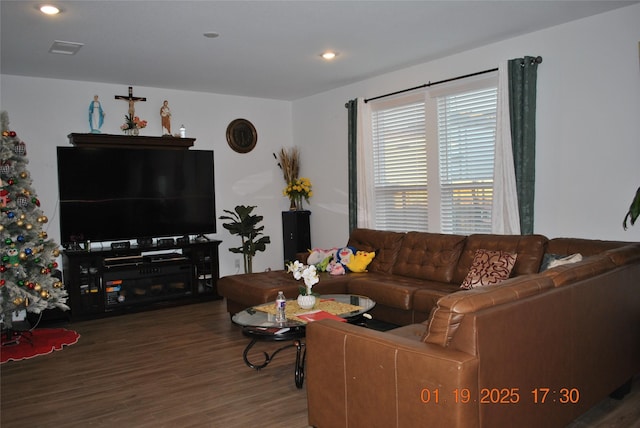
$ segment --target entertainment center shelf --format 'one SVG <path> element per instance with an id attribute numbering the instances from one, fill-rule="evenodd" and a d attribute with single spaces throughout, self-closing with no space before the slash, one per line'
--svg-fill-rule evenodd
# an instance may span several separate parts
<path id="1" fill-rule="evenodd" d="M 105 248 L 86 250 L 65 250 L 62 255 L 64 284 L 69 294 L 68 303 L 71 309 L 71 318 L 75 320 L 93 318 L 179 304 L 194 303 L 221 298 L 217 292 L 217 282 L 219 275 L 218 240 L 193 240 L 188 242 L 178 242 L 168 245 L 132 246 L 128 248 Z"/>

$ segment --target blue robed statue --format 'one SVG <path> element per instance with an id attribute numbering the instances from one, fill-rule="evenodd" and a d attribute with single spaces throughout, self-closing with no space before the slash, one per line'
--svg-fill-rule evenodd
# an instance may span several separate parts
<path id="1" fill-rule="evenodd" d="M 91 133 L 101 133 L 100 129 L 103 125 L 104 119 L 105 114 L 98 99 L 98 95 L 94 95 L 93 101 L 90 104 L 88 112 L 89 123 L 91 131 Z"/>

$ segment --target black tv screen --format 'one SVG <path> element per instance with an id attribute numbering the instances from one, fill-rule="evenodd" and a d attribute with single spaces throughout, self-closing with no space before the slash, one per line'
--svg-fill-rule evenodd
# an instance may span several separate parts
<path id="1" fill-rule="evenodd" d="M 57 147 L 61 240 L 63 244 L 88 241 L 104 241 L 206 234 L 216 232 L 213 151 L 196 150 L 103 148 Z"/>

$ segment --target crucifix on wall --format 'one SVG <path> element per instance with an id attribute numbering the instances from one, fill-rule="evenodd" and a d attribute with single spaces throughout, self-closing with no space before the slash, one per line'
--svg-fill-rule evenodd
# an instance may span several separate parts
<path id="1" fill-rule="evenodd" d="M 121 96 L 117 95 L 116 94 L 115 99 L 124 100 L 128 101 L 129 105 L 128 114 L 132 119 L 135 115 L 135 102 L 140 101 L 146 101 L 146 97 L 134 97 L 133 94 L 132 88 L 130 85 L 128 88 L 128 96 Z"/>

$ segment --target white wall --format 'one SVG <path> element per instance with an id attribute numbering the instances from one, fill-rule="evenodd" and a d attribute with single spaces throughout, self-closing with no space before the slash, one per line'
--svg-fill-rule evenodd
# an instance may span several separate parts
<path id="1" fill-rule="evenodd" d="M 526 55 L 543 56 L 543 62 L 538 69 L 538 79 L 535 232 L 551 237 L 562 236 L 640 241 L 640 224 L 624 232 L 620 224 L 640 183 L 640 76 L 639 53 L 640 31 L 640 4 L 622 9 L 566 24 L 366 80 L 318 95 L 295 101 L 293 107 L 294 143 L 302 147 L 302 172 L 314 181 L 314 194 L 312 202 L 312 244 L 317 247 L 330 247 L 344 244 L 348 231 L 347 136 L 347 113 L 344 102 L 357 97 L 367 98 L 439 80 L 497 67 L 500 61 Z"/>
<path id="2" fill-rule="evenodd" d="M 223 215 L 222 209 L 232 210 L 236 205 L 256 205 L 256 213 L 264 216 L 265 234 L 271 237 L 272 244 L 267 247 L 267 251 L 258 253 L 254 260 L 254 271 L 282 267 L 282 239 L 281 211 L 289 208 L 288 200 L 280 194 L 285 183 L 272 155 L 279 147 L 291 145 L 291 103 L 287 102 L 134 86 L 134 96 L 146 97 L 148 101 L 136 103 L 136 115 L 149 121 L 149 126 L 141 131 L 141 135 L 158 136 L 162 134 L 159 111 L 163 101 L 168 100 L 173 116 L 172 131 L 177 132 L 182 123 L 187 129 L 187 136 L 196 138 L 194 149 L 214 150 L 217 216 Z M 68 133 L 89 133 L 88 106 L 94 94 L 98 95 L 106 114 L 102 133 L 122 134 L 119 128 L 129 107 L 126 102 L 113 99 L 115 95 L 126 95 L 128 84 L 118 85 L 1 75 L 0 84 L 0 109 L 9 111 L 10 126 L 27 145 L 28 167 L 44 213 L 49 217 L 47 232 L 56 242 L 60 242 L 59 231 L 56 150 L 56 146 L 69 145 Z M 226 141 L 226 127 L 235 118 L 246 118 L 254 124 L 258 133 L 258 141 L 255 149 L 247 154 L 240 154 L 231 150 Z M 218 219 L 218 233 L 210 237 L 224 241 L 220 247 L 221 276 L 235 273 L 234 260 L 242 258 L 228 251 L 229 247 L 240 246 L 240 238 L 229 234 Z M 114 171 L 113 180 L 118 180 L 118 173 Z"/>
<path id="3" fill-rule="evenodd" d="M 538 94 L 536 216 L 535 231 L 551 237 L 563 236 L 640 241 L 640 224 L 625 232 L 621 226 L 622 219 L 640 182 L 640 74 L 638 46 L 640 39 L 640 4 L 505 41 L 377 77 L 293 102 L 287 102 L 134 86 L 134 95 L 147 97 L 147 102 L 137 104 L 136 113 L 151 123 L 142 135 L 161 135 L 159 109 L 164 99 L 168 99 L 172 110 L 174 129 L 184 122 L 189 136 L 196 138 L 195 148 L 215 150 L 217 215 L 240 204 L 258 206 L 257 212 L 264 216 L 265 233 L 273 239 L 266 252 L 256 255 L 254 271 L 280 267 L 282 262 L 281 212 L 289 207 L 281 193 L 284 182 L 271 154 L 283 146 L 297 145 L 301 150 L 301 174 L 312 178 L 314 194 L 311 202 L 312 246 L 327 247 L 345 244 L 348 232 L 347 127 L 346 100 L 358 97 L 370 97 L 426 83 L 495 67 L 501 60 L 528 55 L 541 55 L 545 61 L 539 67 Z M 117 134 L 127 110 L 126 102 L 114 100 L 114 95 L 126 94 L 128 82 L 118 85 L 1 75 L 0 80 L 0 109 L 8 110 L 12 127 L 27 144 L 29 167 L 45 214 L 49 216 L 48 233 L 59 242 L 55 146 L 68 145 L 67 135 L 72 132 L 88 132 L 87 108 L 94 94 L 99 95 L 107 114 L 103 132 Z M 239 116 L 251 120 L 258 130 L 258 147 L 248 154 L 237 154 L 228 147 L 225 136 L 227 123 Z M 233 263 L 237 256 L 228 251 L 229 247 L 239 245 L 238 238 L 228 234 L 218 220 L 218 233 L 212 237 L 223 240 L 220 253 L 221 275 L 235 273 Z"/>

